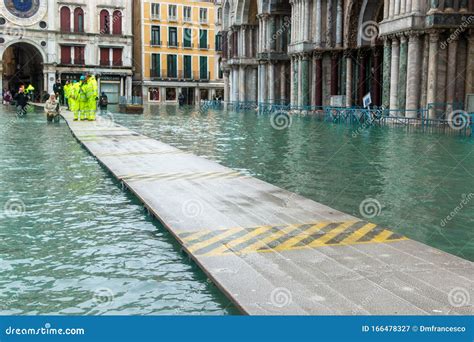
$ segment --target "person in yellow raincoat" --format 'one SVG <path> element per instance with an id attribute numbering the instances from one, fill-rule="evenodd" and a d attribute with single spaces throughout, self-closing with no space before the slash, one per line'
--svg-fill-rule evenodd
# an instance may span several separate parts
<path id="1" fill-rule="evenodd" d="M 69 89 L 68 96 L 68 100 L 69 110 L 73 112 L 74 117 L 74 121 L 77 121 L 79 118 L 79 104 L 78 100 L 79 94 L 79 84 L 75 79 Z"/>
<path id="2" fill-rule="evenodd" d="M 80 120 L 86 120 L 88 115 L 88 92 L 88 84 L 86 80 L 85 76 L 81 76 L 79 84 L 79 89 L 78 100 L 79 104 Z"/>
<path id="3" fill-rule="evenodd" d="M 71 89 L 72 83 L 68 80 L 64 86 L 63 88 L 64 90 L 64 95 L 65 103 L 68 109 L 69 109 L 69 103 L 68 99 L 70 95 L 69 96 Z"/>
<path id="4" fill-rule="evenodd" d="M 90 121 L 94 121 L 96 116 L 97 107 L 98 91 L 97 81 L 94 75 L 90 75 L 87 79 L 87 104 L 88 112 L 87 119 Z"/>

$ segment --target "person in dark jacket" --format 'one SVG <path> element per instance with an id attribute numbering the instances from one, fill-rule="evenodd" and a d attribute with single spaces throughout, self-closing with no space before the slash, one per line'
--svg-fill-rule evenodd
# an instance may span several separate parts
<path id="1" fill-rule="evenodd" d="M 179 106 L 183 106 L 185 102 L 186 99 L 183 93 L 180 93 L 178 97 Z"/>
<path id="2" fill-rule="evenodd" d="M 53 90 L 56 95 L 56 98 L 60 100 L 59 101 L 60 105 L 64 105 L 64 90 L 60 79 L 57 79 L 57 80 L 53 87 Z"/>
<path id="3" fill-rule="evenodd" d="M 99 99 L 99 107 L 102 113 L 106 111 L 107 110 L 108 102 L 108 98 L 104 91 L 102 93 Z"/>
<path id="4" fill-rule="evenodd" d="M 15 99 L 16 105 L 18 110 L 18 114 L 21 115 L 25 115 L 27 111 L 26 112 L 26 108 L 28 104 L 28 96 L 29 95 L 25 94 L 25 90 L 24 86 L 21 86 L 18 93 L 16 94 Z"/>

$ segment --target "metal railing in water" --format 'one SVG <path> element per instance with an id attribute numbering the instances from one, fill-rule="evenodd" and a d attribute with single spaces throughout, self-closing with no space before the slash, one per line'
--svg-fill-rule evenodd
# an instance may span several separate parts
<path id="1" fill-rule="evenodd" d="M 437 103 L 429 104 L 426 108 L 422 108 L 415 110 L 395 110 L 382 107 L 373 107 L 368 109 L 356 107 L 310 106 L 297 106 L 284 103 L 258 103 L 254 101 L 230 102 L 228 108 L 238 111 L 254 110 L 261 114 L 273 114 L 278 112 L 312 114 L 328 122 L 342 124 L 371 126 L 374 125 L 393 125 L 420 126 L 423 128 L 432 128 L 449 129 L 453 131 L 472 136 L 474 125 L 474 113 L 467 113 L 462 110 L 463 106 L 463 102 L 451 103 Z M 436 110 L 436 115 L 433 115 L 432 110 Z"/>

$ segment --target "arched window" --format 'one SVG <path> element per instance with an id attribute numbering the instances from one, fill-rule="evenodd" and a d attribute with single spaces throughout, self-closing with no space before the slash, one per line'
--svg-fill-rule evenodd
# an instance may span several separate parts
<path id="1" fill-rule="evenodd" d="M 74 11 L 74 32 L 84 32 L 84 13 L 82 9 L 80 8 L 76 8 Z"/>
<path id="2" fill-rule="evenodd" d="M 71 28 L 70 15 L 70 9 L 67 7 L 65 6 L 61 8 L 60 13 L 60 26 L 61 32 L 70 32 Z"/>
<path id="3" fill-rule="evenodd" d="M 110 19 L 109 12 L 105 9 L 100 12 L 100 33 L 103 34 L 110 34 Z"/>
<path id="4" fill-rule="evenodd" d="M 113 34 L 116 35 L 121 35 L 122 33 L 122 15 L 121 11 L 117 10 L 113 12 L 113 20 L 112 18 L 113 24 Z"/>

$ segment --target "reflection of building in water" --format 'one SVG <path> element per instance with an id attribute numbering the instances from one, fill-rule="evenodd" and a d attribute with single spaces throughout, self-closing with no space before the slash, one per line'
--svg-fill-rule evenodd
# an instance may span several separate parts
<path id="1" fill-rule="evenodd" d="M 0 1 L 0 85 L 14 90 L 22 83 L 31 83 L 36 89 L 37 96 L 44 91 L 51 92 L 56 78 L 61 78 L 63 82 L 79 78 L 81 74 L 88 73 L 100 75 L 99 82 L 101 90 L 106 92 L 111 103 L 118 102 L 119 96 L 131 96 L 132 80 L 132 63 L 131 59 L 132 47 L 132 24 L 131 20 L 132 0 L 104 0 L 71 1 L 33 0 L 29 1 L 13 0 Z"/>
<path id="2" fill-rule="evenodd" d="M 271 103 L 290 103 L 295 106 L 316 106 L 331 105 L 331 100 L 342 99 L 344 106 L 361 106 L 364 95 L 370 92 L 374 105 L 383 105 L 394 110 L 400 110 L 399 115 L 417 116 L 416 109 L 435 103 L 436 110 L 430 110 L 430 116 L 434 117 L 464 101 L 467 94 L 474 93 L 474 2 L 465 0 L 442 1 L 402 0 L 235 0 L 223 0 L 223 62 L 226 102 L 249 101 Z"/>
<path id="3" fill-rule="evenodd" d="M 136 2 L 134 12 L 134 64 L 135 70 L 133 95 L 142 96 L 148 102 L 177 103 L 180 92 L 184 95 L 187 104 L 193 104 L 202 100 L 207 100 L 217 96 L 223 97 L 223 85 L 219 62 L 220 36 L 215 34 L 215 28 L 221 19 L 216 13 L 216 7 L 212 1 L 196 1 L 178 0 L 168 3 L 155 0 L 144 0 Z"/>

